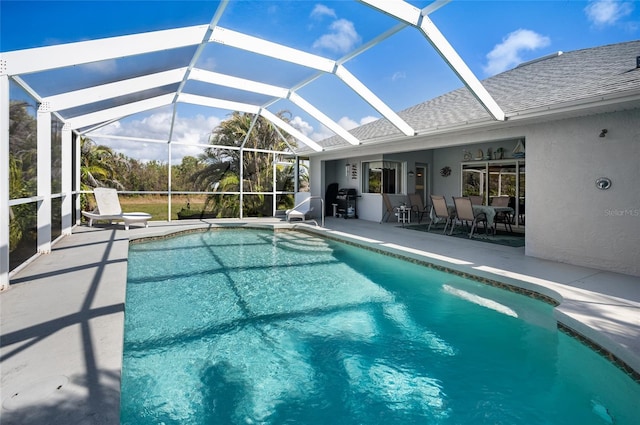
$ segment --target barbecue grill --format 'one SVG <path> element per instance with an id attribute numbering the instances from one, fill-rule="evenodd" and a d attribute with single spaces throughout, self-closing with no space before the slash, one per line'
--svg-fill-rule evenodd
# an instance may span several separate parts
<path id="1" fill-rule="evenodd" d="M 337 211 L 338 216 L 344 217 L 345 219 L 350 218 L 358 218 L 357 213 L 357 193 L 356 189 L 350 188 L 343 188 L 338 190 L 338 193 L 336 197 Z"/>

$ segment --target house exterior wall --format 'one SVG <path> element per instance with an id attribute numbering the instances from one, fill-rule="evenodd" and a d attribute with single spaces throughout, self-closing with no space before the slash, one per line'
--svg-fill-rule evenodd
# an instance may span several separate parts
<path id="1" fill-rule="evenodd" d="M 601 114 L 582 118 L 561 120 L 531 127 L 527 133 L 527 168 L 526 255 L 634 275 L 640 275 L 640 109 L 610 114 Z M 601 176 L 611 178 L 612 186 L 607 190 L 598 190 L 594 181 Z M 609 130 L 605 138 L 598 137 L 602 129 Z"/>
<path id="2" fill-rule="evenodd" d="M 526 147 L 526 255 L 572 264 L 640 276 L 640 124 L 640 108 L 620 112 L 596 114 L 584 117 L 563 119 L 535 124 L 505 126 L 498 129 L 451 134 L 430 138 L 417 138 L 410 141 L 359 149 L 364 155 L 340 160 L 349 154 L 345 151 L 312 157 L 312 168 L 332 167 L 337 176 L 345 174 L 344 165 L 355 160 L 358 164 L 358 180 L 347 187 L 355 187 L 361 192 L 361 161 L 380 159 L 406 160 L 410 170 L 418 162 L 430 164 L 431 193 L 444 195 L 447 199 L 459 195 L 463 149 L 469 149 L 474 157 L 477 149 L 505 147 L 509 158 L 518 138 L 524 138 Z M 364 194 L 358 201 L 358 213 L 361 220 L 380 221 L 385 210 L 381 197 L 376 194 Z M 600 190 L 595 187 L 595 180 L 602 176 L 610 178 L 613 183 L 609 190 Z M 449 177 L 440 176 L 440 169 L 445 166 L 452 168 Z M 318 178 L 324 185 L 316 191 L 323 195 L 329 181 Z M 404 196 L 394 196 L 392 202 L 399 203 L 404 201 Z M 416 188 L 408 178 L 407 194 Z M 609 131 L 603 139 L 598 136 L 605 127 Z"/>

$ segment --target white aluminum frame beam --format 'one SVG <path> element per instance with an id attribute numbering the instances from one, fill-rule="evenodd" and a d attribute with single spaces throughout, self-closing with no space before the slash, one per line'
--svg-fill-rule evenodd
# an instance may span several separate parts
<path id="1" fill-rule="evenodd" d="M 409 126 L 383 102 L 343 67 L 333 60 L 217 26 L 210 28 L 219 19 L 213 18 L 211 25 L 203 25 L 95 40 L 2 53 L 2 59 L 7 64 L 5 72 L 10 75 L 28 73 L 146 53 L 155 51 L 194 45 L 200 45 L 199 53 L 206 42 L 215 42 L 307 67 L 326 73 L 333 73 L 341 79 L 364 100 L 407 135 L 412 135 L 416 132 Z M 191 69 L 194 60 L 188 67 L 180 69 L 182 73 L 179 79 L 170 71 L 90 88 L 48 97 L 45 102 L 51 111 L 59 111 L 73 107 L 168 84 L 181 82 L 181 88 L 192 73 L 199 75 L 196 79 L 212 79 L 212 74 L 203 76 L 201 70 Z M 273 87 L 254 82 L 244 87 L 250 91 L 273 94 L 280 99 L 289 96 L 278 89 L 273 93 Z M 338 127 L 333 124 L 327 125 L 328 117 L 322 114 L 322 123 L 354 145 L 355 140 L 340 131 L 334 131 Z M 232 80 L 236 77 L 229 77 L 221 84 L 235 87 L 240 79 Z M 72 119 L 74 129 L 81 128 L 77 117 Z M 178 90 L 177 97 L 174 92 L 173 104 L 182 93 Z M 107 121 L 96 121 L 95 115 L 90 124 Z M 215 78 L 220 79 L 222 74 L 217 74 Z M 319 111 L 313 107 L 308 112 L 315 111 Z M 120 118 L 125 115 L 120 115 L 113 118 Z"/>
<path id="2" fill-rule="evenodd" d="M 346 84 L 382 115 L 386 118 L 404 134 L 407 136 L 413 136 L 417 132 L 403 120 L 387 105 L 373 94 L 366 85 L 361 82 L 342 65 L 338 65 L 335 72 L 336 76 L 342 80 Z"/>
<path id="3" fill-rule="evenodd" d="M 10 231 L 10 209 L 9 202 L 10 198 L 9 187 L 10 174 L 9 169 L 10 147 L 10 87 L 8 75 L 0 75 L 0 291 L 4 290 L 9 288 L 9 277 L 10 259 L 9 255 Z"/>
<path id="4" fill-rule="evenodd" d="M 291 92 L 289 96 L 289 100 L 307 112 L 321 123 L 352 145 L 360 145 L 360 141 L 348 131 L 327 116 L 295 92 Z"/>
<path id="5" fill-rule="evenodd" d="M 165 106 L 171 105 L 173 100 L 174 94 L 170 93 L 164 95 L 112 108 L 107 109 L 84 115 L 71 118 L 66 121 L 73 129 L 78 129 L 107 121 L 121 118 L 141 112 Z"/>
<path id="6" fill-rule="evenodd" d="M 420 30 L 430 41 L 440 55 L 458 76 L 487 111 L 493 118 L 499 121 L 504 121 L 506 117 L 505 113 L 470 69 L 431 20 L 428 16 L 424 16 L 420 23 Z"/>
<path id="7" fill-rule="evenodd" d="M 220 27 L 216 27 L 212 33 L 211 41 L 281 60 L 318 70 L 327 73 L 335 74 L 339 78 L 383 116 L 407 136 L 413 136 L 416 132 L 390 108 L 344 67 L 333 60 L 275 43 Z"/>
<path id="8" fill-rule="evenodd" d="M 360 2 L 368 5 L 401 21 L 418 28 L 448 65 L 494 119 L 504 121 L 506 117 L 504 112 L 443 35 L 427 15 L 434 7 L 427 6 L 423 11 L 402 0 L 359 0 Z"/>
<path id="9" fill-rule="evenodd" d="M 258 54 L 282 60 L 288 62 L 318 70 L 328 73 L 332 72 L 335 66 L 335 61 L 316 55 L 269 41 L 217 26 L 214 30 L 209 41 L 248 51 Z"/>
<path id="10" fill-rule="evenodd" d="M 72 138 L 72 130 L 68 124 L 64 124 L 61 133 L 61 189 L 62 193 L 61 214 L 62 218 L 61 223 L 61 231 L 62 235 L 72 235 L 72 211 L 73 207 L 72 202 L 73 195 L 71 170 L 73 169 L 72 162 L 73 147 Z"/>
<path id="11" fill-rule="evenodd" d="M 206 31 L 203 35 L 202 39 L 183 74 L 182 80 L 174 96 L 174 102 L 168 139 L 170 142 L 173 138 L 175 124 L 177 113 L 177 102 L 178 98 L 183 91 L 192 70 L 195 66 L 206 46 L 215 27 L 221 18 L 228 4 L 229 0 L 222 0 L 219 4 L 209 25 Z M 168 197 L 172 197 L 170 193 Z M 171 148 L 169 145 L 169 152 Z"/>
<path id="12" fill-rule="evenodd" d="M 265 109 L 260 109 L 260 115 L 267 119 L 291 135 L 298 140 L 317 152 L 321 152 L 323 148 L 315 142 L 287 123 L 269 111 Z"/>
<path id="13" fill-rule="evenodd" d="M 193 104 L 214 108 L 249 113 L 258 115 L 260 107 L 258 106 L 244 103 L 226 100 L 185 93 L 182 93 L 178 99 L 178 102 Z"/>
<path id="14" fill-rule="evenodd" d="M 182 80 L 186 67 L 147 75 L 116 82 L 68 92 L 43 98 L 42 101 L 48 104 L 49 110 L 54 111 L 58 111 L 100 101 L 160 87 L 178 83 Z"/>
<path id="15" fill-rule="evenodd" d="M 285 99 L 290 91 L 286 88 L 258 82 L 242 78 L 196 68 L 194 68 L 190 74 L 189 79 L 222 86 L 256 93 Z"/>
<path id="16" fill-rule="evenodd" d="M 37 162 L 38 166 L 37 175 L 37 196 L 43 199 L 37 202 L 37 252 L 46 254 L 51 252 L 51 247 L 52 225 L 51 221 L 52 205 L 51 177 L 52 173 L 51 152 L 51 122 L 52 114 L 41 104 L 37 113 Z"/>
<path id="17" fill-rule="evenodd" d="M 195 104 L 216 108 L 261 115 L 285 131 L 304 144 L 317 151 L 322 151 L 322 147 L 315 142 L 269 111 L 254 105 L 247 104 L 220 99 L 216 99 L 202 96 L 182 93 L 178 100 L 179 102 Z"/>
<path id="18" fill-rule="evenodd" d="M 11 75 L 25 74 L 59 68 L 159 51 L 201 44 L 205 32 L 209 29 L 209 25 L 194 26 L 100 39 L 0 53 L 0 60 L 6 61 L 6 74 Z"/>

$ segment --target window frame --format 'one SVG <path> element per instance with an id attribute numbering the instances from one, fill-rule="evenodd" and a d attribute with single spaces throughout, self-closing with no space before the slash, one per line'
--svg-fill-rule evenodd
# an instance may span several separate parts
<path id="1" fill-rule="evenodd" d="M 371 161 L 364 161 L 361 163 L 362 175 L 362 193 L 395 194 L 404 194 L 405 183 L 403 177 L 406 163 L 401 161 L 387 160 L 375 160 Z M 372 176 L 377 176 L 376 180 L 372 180 Z"/>

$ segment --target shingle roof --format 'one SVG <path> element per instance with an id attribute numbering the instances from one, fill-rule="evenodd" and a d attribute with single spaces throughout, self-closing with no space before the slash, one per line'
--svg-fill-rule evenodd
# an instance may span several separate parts
<path id="1" fill-rule="evenodd" d="M 537 108 L 552 108 L 565 104 L 592 100 L 597 97 L 622 95 L 627 92 L 640 90 L 640 68 L 636 68 L 636 57 L 640 56 L 640 40 L 573 51 L 530 62 L 482 81 L 488 91 L 509 117 Z M 419 133 L 425 133 L 432 129 L 455 126 L 469 122 L 492 122 L 490 116 L 473 96 L 469 90 L 464 87 L 406 109 L 398 113 L 402 118 Z M 401 135 L 399 131 L 384 118 L 350 130 L 364 144 L 372 140 Z M 326 148 L 337 146 L 344 146 L 345 142 L 336 136 L 323 140 L 320 144 Z"/>

